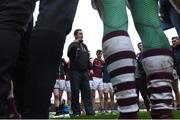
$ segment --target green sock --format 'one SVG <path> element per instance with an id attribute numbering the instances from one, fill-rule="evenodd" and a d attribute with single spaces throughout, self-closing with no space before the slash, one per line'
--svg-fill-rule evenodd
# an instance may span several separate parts
<path id="1" fill-rule="evenodd" d="M 106 34 L 110 32 L 118 30 L 122 30 L 127 31 L 128 25 L 128 21 L 126 9 L 126 5 L 125 0 L 102 0 L 103 4 L 104 12 L 103 10 L 104 16 L 103 14 L 104 30 L 104 34 Z"/>

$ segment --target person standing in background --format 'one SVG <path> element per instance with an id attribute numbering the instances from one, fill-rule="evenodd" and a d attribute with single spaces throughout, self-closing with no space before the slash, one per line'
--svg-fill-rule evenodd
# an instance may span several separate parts
<path id="1" fill-rule="evenodd" d="M 176 1 L 174 3 L 178 4 L 178 6 L 180 2 L 176 0 L 159 0 L 160 10 L 160 14 L 161 26 L 163 30 L 167 30 L 166 29 L 166 26 L 175 27 L 176 33 L 177 31 L 178 36 L 174 37 L 171 38 L 172 46 L 173 55 L 174 61 L 174 67 L 175 68 L 173 71 L 174 80 L 173 83 L 173 89 L 175 94 L 176 100 L 176 108 L 179 109 L 180 107 L 179 102 L 180 104 L 179 90 L 178 83 L 178 79 L 180 76 L 180 21 L 180 13 L 178 13 L 178 9 L 172 4 L 172 1 Z M 170 28 L 168 27 L 167 27 L 168 30 Z"/>
<path id="2" fill-rule="evenodd" d="M 177 8 L 176 10 L 172 4 L 171 4 L 169 0 L 159 0 L 160 6 L 160 18 L 162 25 L 169 25 L 175 28 L 176 31 L 178 36 L 176 37 L 172 37 L 171 39 L 173 52 L 174 56 L 175 68 L 179 77 L 180 77 L 180 21 L 179 23 L 180 19 L 180 13 L 178 13 Z M 165 30 L 167 29 L 162 26 L 161 27 Z"/>
<path id="3" fill-rule="evenodd" d="M 137 59 L 136 57 L 137 63 L 135 74 L 136 90 L 138 97 L 139 99 L 139 92 L 140 92 L 142 97 L 144 101 L 144 104 L 148 112 L 149 110 L 150 112 L 150 101 L 149 94 L 147 86 L 147 83 L 146 78 L 147 80 L 146 74 L 143 67 L 142 62 L 142 47 L 143 49 L 142 44 L 140 41 L 137 45 L 137 48 L 138 46 L 140 52 L 137 54 Z"/>
<path id="4" fill-rule="evenodd" d="M 177 70 L 178 77 L 180 77 L 180 38 L 178 37 L 172 37 L 171 41 L 172 43 L 172 47 L 174 60 L 175 66 L 176 72 Z"/>
<path id="5" fill-rule="evenodd" d="M 90 60 L 89 52 L 87 47 L 83 42 L 83 32 L 81 29 L 77 29 L 74 31 L 74 35 L 75 39 L 69 46 L 68 51 L 68 55 L 70 62 L 70 74 L 71 92 L 71 105 L 73 113 L 72 115 L 75 116 L 80 116 L 81 112 L 80 110 L 79 97 L 79 91 L 81 91 L 82 100 L 83 100 L 86 113 L 86 115 L 93 115 L 95 114 L 92 106 L 91 96 L 89 82 L 88 74 L 88 70 L 92 69 L 90 63 L 89 58 Z"/>
<path id="6" fill-rule="evenodd" d="M 100 108 L 101 106 L 100 111 L 101 112 L 105 112 L 104 109 L 104 93 L 103 82 L 102 77 L 103 75 L 102 70 L 104 65 L 104 61 L 102 59 L 102 50 L 97 50 L 96 52 L 96 56 L 98 56 L 94 59 L 93 64 L 93 79 L 95 87 L 95 90 L 98 90 L 100 102 Z"/>
<path id="7" fill-rule="evenodd" d="M 178 80 L 180 77 L 180 53 L 179 55 L 180 51 L 180 39 L 177 37 L 173 37 L 171 38 L 172 46 L 174 61 L 174 66 L 173 75 L 174 79 L 173 84 L 173 89 L 175 94 L 176 102 L 176 107 L 179 111 L 180 107 L 180 95 L 179 91 Z"/>
<path id="8" fill-rule="evenodd" d="M 64 58 L 61 58 L 60 61 L 59 68 L 57 73 L 56 82 L 54 86 L 54 92 L 53 90 L 54 96 L 54 101 L 56 109 L 56 113 L 55 115 L 57 116 L 63 113 L 59 113 L 61 112 L 60 108 L 63 92 L 63 90 L 64 92 L 66 88 L 65 83 L 66 67 L 67 66 L 65 61 Z"/>

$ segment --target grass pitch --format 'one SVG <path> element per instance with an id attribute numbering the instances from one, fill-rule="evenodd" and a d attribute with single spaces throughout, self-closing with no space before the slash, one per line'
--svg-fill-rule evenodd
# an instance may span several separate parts
<path id="1" fill-rule="evenodd" d="M 73 117 L 68 116 L 70 115 L 65 115 L 55 116 L 52 114 L 50 114 L 50 118 L 53 119 L 117 119 L 119 115 L 119 113 L 117 112 L 103 113 L 99 113 L 99 112 L 94 116 L 82 116 L 84 115 L 77 117 L 73 116 Z M 140 112 L 140 119 L 151 119 L 150 114 L 149 112 Z M 173 111 L 174 117 L 174 119 L 180 119 L 180 111 Z"/>

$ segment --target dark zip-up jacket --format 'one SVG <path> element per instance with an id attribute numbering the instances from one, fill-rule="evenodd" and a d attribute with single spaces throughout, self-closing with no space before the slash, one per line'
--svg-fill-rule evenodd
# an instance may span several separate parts
<path id="1" fill-rule="evenodd" d="M 86 70 L 91 69 L 92 65 L 90 62 L 89 52 L 87 47 L 83 42 L 83 40 L 78 42 L 73 42 L 69 45 L 68 52 L 68 56 L 70 60 L 70 69 L 73 70 Z"/>

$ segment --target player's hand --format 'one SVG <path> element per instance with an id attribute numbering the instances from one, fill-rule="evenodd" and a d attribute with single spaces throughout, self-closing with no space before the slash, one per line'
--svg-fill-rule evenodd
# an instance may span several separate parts
<path id="1" fill-rule="evenodd" d="M 90 70 L 90 74 L 93 74 L 93 70 Z"/>

